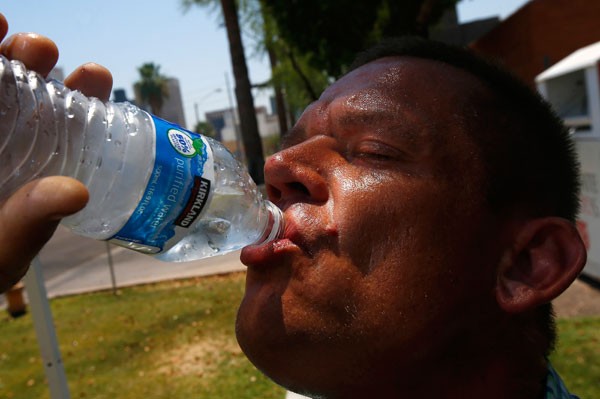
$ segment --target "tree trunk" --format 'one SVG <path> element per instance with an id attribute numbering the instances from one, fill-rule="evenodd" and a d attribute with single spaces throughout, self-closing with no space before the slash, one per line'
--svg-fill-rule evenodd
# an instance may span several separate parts
<path id="1" fill-rule="evenodd" d="M 438 4 L 440 0 L 424 0 L 421 5 L 415 23 L 416 31 L 417 35 L 425 38 L 429 38 L 429 26 L 431 22 L 432 14 L 434 9 Z"/>
<path id="2" fill-rule="evenodd" d="M 274 81 L 273 87 L 274 91 L 277 110 L 278 119 L 280 131 L 280 136 L 282 136 L 286 133 L 288 129 L 287 118 L 287 114 L 283 92 L 282 88 L 280 83 Z M 270 45 L 267 45 L 267 50 L 269 58 L 271 68 L 272 72 L 276 67 L 278 63 L 277 57 Z"/>
<path id="3" fill-rule="evenodd" d="M 312 86 L 310 80 L 303 72 L 294 55 L 293 50 L 288 49 L 287 53 L 293 68 L 297 73 L 303 83 L 311 101 L 317 101 L 319 97 Z"/>
<path id="4" fill-rule="evenodd" d="M 249 173 L 256 183 L 260 184 L 264 183 L 264 161 L 261 138 L 260 138 L 248 72 L 240 30 L 236 5 L 234 0 L 221 0 L 221 4 L 227 32 L 232 65 L 235 81 L 235 91 L 238 108 L 243 143 L 247 160 Z"/>

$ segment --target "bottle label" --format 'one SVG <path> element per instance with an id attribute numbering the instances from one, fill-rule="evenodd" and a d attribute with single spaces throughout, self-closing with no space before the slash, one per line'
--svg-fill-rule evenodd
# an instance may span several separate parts
<path id="1" fill-rule="evenodd" d="M 156 153 L 154 167 L 147 186 L 139 204 L 125 225 L 110 241 L 116 244 L 145 253 L 156 254 L 167 250 L 188 233 L 190 228 L 208 206 L 211 198 L 211 189 L 214 179 L 214 163 L 211 147 L 203 136 L 189 131 L 152 115 L 156 134 Z"/>

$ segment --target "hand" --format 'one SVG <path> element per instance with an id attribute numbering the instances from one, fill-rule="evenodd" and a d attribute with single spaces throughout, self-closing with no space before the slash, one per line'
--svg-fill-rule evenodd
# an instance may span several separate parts
<path id="1" fill-rule="evenodd" d="M 0 292 L 6 291 L 23 277 L 33 259 L 53 234 L 61 218 L 76 212 L 84 207 L 88 199 L 87 189 L 79 182 L 71 178 L 55 176 L 32 181 L 21 188 L 0 205 Z M 33 33 L 24 33 L 12 35 L 2 42 L 8 30 L 8 24 L 4 16 L 0 13 L 0 53 L 9 59 L 20 60 L 29 70 L 33 70 L 46 77 L 58 60 L 58 49 L 50 39 Z M 108 100 L 112 87 L 112 76 L 108 70 L 96 64 L 84 64 L 65 79 L 65 85 L 70 88 L 80 90 L 84 95 L 97 97 L 103 101 Z M 2 131 L 0 126 L 0 135 L 9 134 Z"/>

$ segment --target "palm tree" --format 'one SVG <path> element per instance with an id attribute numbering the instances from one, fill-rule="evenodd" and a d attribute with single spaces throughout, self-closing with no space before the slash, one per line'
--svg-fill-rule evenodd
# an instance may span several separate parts
<path id="1" fill-rule="evenodd" d="M 134 88 L 136 97 L 139 101 L 150 106 L 152 113 L 158 116 L 160 116 L 164 100 L 169 97 L 169 93 L 167 83 L 167 78 L 160 74 L 160 66 L 153 63 L 146 63 L 137 69 L 140 74 L 140 80 L 134 84 Z"/>

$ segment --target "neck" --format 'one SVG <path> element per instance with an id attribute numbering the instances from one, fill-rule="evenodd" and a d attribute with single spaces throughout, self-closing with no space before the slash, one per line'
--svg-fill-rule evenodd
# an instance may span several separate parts
<path id="1" fill-rule="evenodd" d="M 456 399 L 484 398 L 489 399 L 543 399 L 545 392 L 545 380 L 547 372 L 546 359 L 537 352 L 531 349 L 531 345 L 522 336 L 511 338 L 497 336 L 488 338 L 480 345 L 467 345 L 463 342 L 451 345 L 453 349 L 444 353 L 433 361 L 427 362 L 435 366 L 424 368 L 417 367 L 403 375 L 401 381 L 389 379 L 385 381 L 377 380 L 377 385 L 357 389 L 353 387 L 351 391 L 331 397 L 340 398 L 363 399 L 367 398 Z"/>

